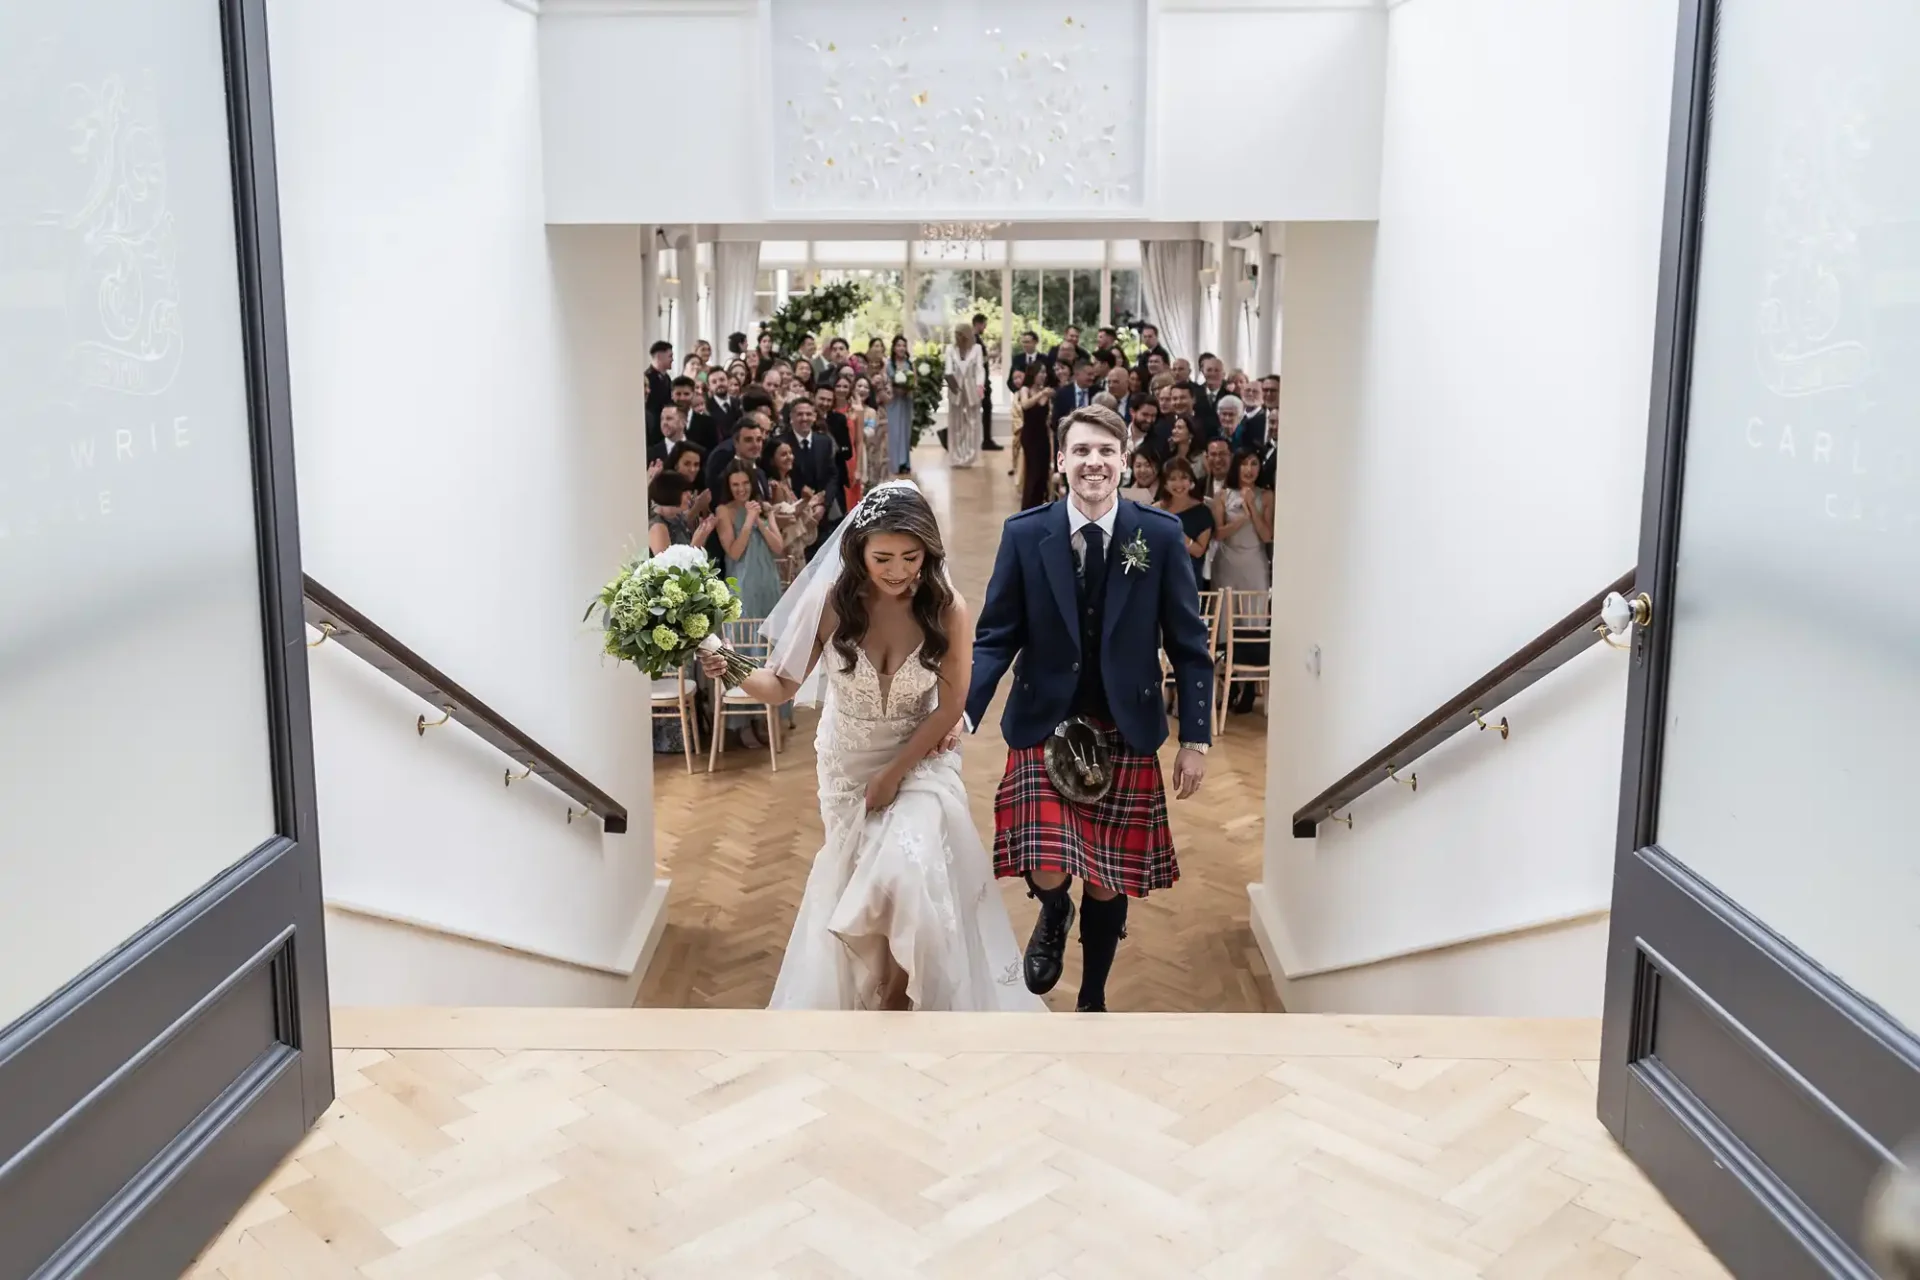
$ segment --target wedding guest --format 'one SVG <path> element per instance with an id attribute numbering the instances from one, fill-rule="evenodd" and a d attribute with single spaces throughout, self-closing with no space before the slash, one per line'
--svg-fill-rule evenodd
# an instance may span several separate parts
<path id="1" fill-rule="evenodd" d="M 1027 380 L 1014 395 L 1014 413 L 1019 423 L 1018 436 L 1022 474 L 1022 510 L 1043 505 L 1047 502 L 1047 484 L 1053 471 L 1056 452 L 1051 441 L 1055 393 L 1051 383 L 1052 364 L 1036 359 L 1025 365 Z"/>
<path id="2" fill-rule="evenodd" d="M 912 427 L 914 392 L 917 382 L 909 344 L 903 335 L 895 335 L 892 341 L 890 353 L 884 364 L 884 379 L 889 384 L 891 397 L 887 406 L 889 457 L 896 474 L 903 477 L 911 474 Z"/>
<path id="3" fill-rule="evenodd" d="M 745 459 L 735 459 L 726 470 L 727 500 L 715 512 L 725 554 L 727 574 L 737 581 L 744 617 L 765 618 L 777 602 L 781 591 L 777 562 L 786 545 L 773 516 L 766 478 L 757 466 Z"/>
<path id="4" fill-rule="evenodd" d="M 1231 486 L 1209 501 L 1216 530 L 1210 578 L 1212 588 L 1221 591 L 1263 591 L 1271 585 L 1271 572 L 1267 549 L 1272 539 L 1272 493 L 1257 487 L 1262 460 L 1252 452 L 1241 452 L 1231 457 Z M 1250 665 L 1264 665 L 1267 660 L 1267 644 L 1247 640 L 1243 632 L 1235 637 L 1236 653 Z M 1256 684 L 1236 684 L 1229 699 L 1229 712 L 1252 712 L 1259 692 Z"/>
<path id="5" fill-rule="evenodd" d="M 651 509 L 649 520 L 649 546 L 652 554 L 660 554 L 673 545 L 688 545 L 705 548 L 716 524 L 713 515 L 705 510 L 705 494 L 694 489 L 677 469 L 665 469 L 650 482 L 648 496 Z"/>
<path id="6" fill-rule="evenodd" d="M 969 323 L 954 326 L 953 340 L 945 352 L 945 375 L 948 386 L 949 415 L 947 444 L 953 467 L 969 468 L 977 464 L 981 446 L 981 398 L 985 384 L 984 348 L 977 342 L 975 327 Z"/>
<path id="7" fill-rule="evenodd" d="M 1168 458 L 1161 469 L 1164 496 L 1157 505 L 1180 519 L 1185 535 L 1187 551 L 1191 558 L 1194 575 L 1202 591 L 1211 590 L 1204 571 L 1215 528 L 1211 509 L 1194 494 L 1198 484 L 1192 465 L 1183 457 Z"/>
<path id="8" fill-rule="evenodd" d="M 796 449 L 793 440 L 782 437 L 768 452 L 768 485 L 776 525 L 781 533 L 783 548 L 778 558 L 778 567 L 782 589 L 788 586 L 806 564 L 810 546 L 815 542 L 826 501 L 824 494 L 816 492 L 810 497 L 799 496 L 803 486 L 795 474 Z"/>
<path id="9" fill-rule="evenodd" d="M 1162 484 L 1158 459 L 1152 452 L 1144 448 L 1136 448 L 1131 455 L 1129 461 L 1132 483 L 1121 488 L 1120 497 L 1147 505 L 1156 505 L 1162 496 Z"/>

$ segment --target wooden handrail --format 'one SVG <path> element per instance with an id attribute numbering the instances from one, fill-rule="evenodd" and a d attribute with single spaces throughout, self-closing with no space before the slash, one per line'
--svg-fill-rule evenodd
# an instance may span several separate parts
<path id="1" fill-rule="evenodd" d="M 1333 818 L 1351 825 L 1351 815 L 1341 816 L 1346 806 L 1375 787 L 1409 771 L 1411 765 L 1453 735 L 1475 724 L 1496 729 L 1504 738 L 1508 730 L 1504 720 L 1490 725 L 1485 718 L 1494 710 L 1598 641 L 1602 633 L 1601 606 L 1611 593 L 1630 596 L 1638 571 L 1631 570 L 1595 595 L 1294 813 L 1291 826 L 1295 838 L 1314 839 L 1320 824 Z"/>
<path id="2" fill-rule="evenodd" d="M 305 617 L 308 624 L 321 632 L 322 640 L 337 643 L 389 678 L 445 713 L 444 718 L 457 722 L 507 756 L 521 770 L 504 772 L 515 781 L 535 775 L 601 818 L 606 833 L 620 834 L 628 830 L 628 813 L 624 807 L 547 749 L 310 576 L 304 577 Z M 437 722 L 422 717 L 419 723 L 422 735 Z M 576 813 L 570 805 L 569 822 Z"/>

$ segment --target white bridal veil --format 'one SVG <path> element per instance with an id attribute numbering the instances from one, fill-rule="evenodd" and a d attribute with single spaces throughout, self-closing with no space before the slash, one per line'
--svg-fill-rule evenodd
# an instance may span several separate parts
<path id="1" fill-rule="evenodd" d="M 911 479 L 897 478 L 873 486 L 830 534 L 762 623 L 761 632 L 771 645 L 767 669 L 784 678 L 801 683 L 792 701 L 803 706 L 817 705 L 821 683 L 821 670 L 809 668 L 822 617 L 842 568 L 841 542 L 848 527 L 862 527 L 883 511 L 887 503 L 900 491 L 921 492 Z"/>

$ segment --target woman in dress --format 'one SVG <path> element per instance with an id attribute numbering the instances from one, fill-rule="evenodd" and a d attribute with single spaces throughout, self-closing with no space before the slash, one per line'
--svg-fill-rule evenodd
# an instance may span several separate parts
<path id="1" fill-rule="evenodd" d="M 892 398 L 887 407 L 889 455 L 896 475 L 903 477 L 911 473 L 912 424 L 916 378 L 909 344 L 903 335 L 895 335 L 891 345 L 891 353 L 884 366 L 885 381 L 890 385 Z"/>
<path id="2" fill-rule="evenodd" d="M 953 467 L 970 468 L 978 462 L 982 439 L 981 402 L 985 382 L 984 349 L 977 341 L 971 323 L 955 325 L 952 342 L 945 351 L 945 372 L 949 402 L 948 447 Z"/>
<path id="3" fill-rule="evenodd" d="M 1266 548 L 1272 539 L 1271 492 L 1256 487 L 1262 463 L 1258 454 L 1244 450 L 1235 455 L 1229 475 L 1233 484 L 1209 501 L 1215 523 L 1215 557 L 1211 572 L 1211 588 L 1221 591 L 1261 591 L 1270 588 L 1272 576 Z M 1236 632 L 1235 647 L 1237 659 L 1255 667 L 1267 664 L 1269 644 L 1257 638 L 1263 633 L 1241 629 Z M 1231 693 L 1228 710 L 1239 714 L 1253 711 L 1260 689 L 1255 683 L 1236 684 Z M 1223 607 L 1230 597 L 1222 597 Z"/>
<path id="4" fill-rule="evenodd" d="M 754 499 L 754 462 L 737 458 L 726 468 L 725 477 L 729 499 L 715 514 L 724 554 L 726 574 L 735 580 L 741 600 L 743 618 L 765 618 L 777 604 L 782 590 L 776 561 L 786 545 L 777 526 L 771 506 Z"/>
<path id="5" fill-rule="evenodd" d="M 1054 396 L 1051 365 L 1044 361 L 1034 361 L 1026 369 L 1026 381 L 1014 396 L 1013 405 L 1019 426 L 1018 435 L 1022 471 L 1021 502 L 1023 510 L 1045 504 L 1048 500 L 1048 482 L 1054 470 L 1055 452 L 1052 441 L 1052 419 Z"/>
<path id="6" fill-rule="evenodd" d="M 1002 898 L 993 884 L 991 860 L 975 828 L 954 742 L 971 672 L 972 625 L 947 576 L 942 538 L 930 507 L 910 481 L 890 480 L 874 488 L 832 535 L 764 628 L 774 652 L 741 686 L 754 698 L 813 700 L 809 690 L 825 684 L 816 742 L 824 841 L 811 870 L 769 1006 L 777 1009 L 993 1011 L 1045 1011 L 1021 978 L 1021 957 Z M 723 662 L 706 654 L 702 667 L 718 672 Z"/>
<path id="7" fill-rule="evenodd" d="M 883 370 L 870 375 L 873 406 L 877 414 L 876 432 L 867 461 L 869 487 L 891 478 L 899 478 L 892 451 L 892 419 L 894 396 L 893 389 Z"/>
<path id="8" fill-rule="evenodd" d="M 1214 535 L 1214 522 L 1211 509 L 1195 495 L 1198 483 L 1192 464 L 1184 457 L 1172 456 L 1163 463 L 1161 472 L 1164 497 L 1157 505 L 1181 520 L 1195 578 L 1202 592 L 1210 589 L 1204 574 L 1208 548 Z"/>
<path id="9" fill-rule="evenodd" d="M 699 489 L 679 470 L 669 465 L 650 481 L 649 549 L 656 556 L 674 545 L 691 545 L 698 548 L 705 547 L 715 528 L 715 519 L 706 510 L 708 495 Z"/>
<path id="10" fill-rule="evenodd" d="M 859 465 L 860 491 L 862 492 L 893 476 L 887 438 L 887 422 L 884 408 L 873 402 L 874 384 L 872 379 L 863 374 L 855 376 L 848 412 L 849 432 L 855 439 Z"/>
<path id="11" fill-rule="evenodd" d="M 807 549 L 815 538 L 824 508 L 825 495 L 817 494 L 806 500 L 799 500 L 793 474 L 795 451 L 791 440 L 782 438 L 766 449 L 767 473 L 775 520 L 785 546 L 777 561 L 780 580 L 783 587 L 791 582 L 805 566 Z"/>

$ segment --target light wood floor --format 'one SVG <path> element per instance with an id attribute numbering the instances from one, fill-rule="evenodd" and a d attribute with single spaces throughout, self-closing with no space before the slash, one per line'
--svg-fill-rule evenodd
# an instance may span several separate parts
<path id="1" fill-rule="evenodd" d="M 774 773 L 765 752 L 727 751 L 711 776 L 702 758 L 689 778 L 680 757 L 655 758 L 656 849 L 661 875 L 672 879 L 667 928 L 637 1003 L 647 1007 L 765 1008 L 813 857 L 821 842 L 810 712 L 803 712 Z M 1135 903 L 1108 992 L 1113 1011 L 1271 1012 L 1279 1008 L 1249 924 L 1246 885 L 1258 881 L 1265 830 L 1266 720 L 1257 714 L 1233 717 L 1209 754 L 1207 780 L 1198 797 L 1169 805 L 1183 877 L 1174 888 Z M 916 456 L 916 475 L 942 522 L 956 587 L 972 603 L 982 599 L 1004 518 L 1019 507 L 1005 453 L 985 454 L 978 468 L 950 471 L 935 447 Z M 979 827 L 991 845 L 993 794 L 1006 762 L 997 703 L 984 726 L 963 744 L 963 769 Z M 1002 892 L 1022 944 L 1033 925 L 1036 907 L 1020 882 L 1002 882 Z M 1078 947 L 1069 945 L 1067 973 L 1048 999 L 1054 1009 L 1071 1011 L 1078 982 Z M 1172 744 L 1162 758 L 1170 776 Z"/>
<path id="2" fill-rule="evenodd" d="M 1588 1021 L 1310 1017 L 789 1014 L 754 1011 L 344 1010 L 335 1017 L 340 1100 L 189 1274 L 196 1280 L 581 1280 L 766 1277 L 1201 1277 L 1586 1279 L 1725 1276 L 1619 1152 L 1592 1115 L 1598 1028 Z"/>

